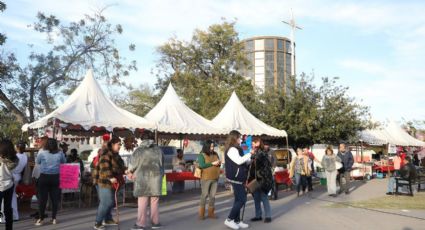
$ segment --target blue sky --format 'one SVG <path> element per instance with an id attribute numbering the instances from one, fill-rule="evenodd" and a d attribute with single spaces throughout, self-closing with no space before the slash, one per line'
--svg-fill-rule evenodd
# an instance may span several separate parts
<path id="1" fill-rule="evenodd" d="M 153 1 L 135 0 L 106 1 L 94 0 L 47 0 L 33 1 L 15 0 L 6 2 L 8 8 L 0 17 L 0 31 L 7 33 L 8 39 L 4 49 L 16 52 L 24 63 L 29 53 L 28 43 L 34 44 L 34 49 L 43 49 L 43 38 L 26 26 L 33 22 L 38 11 L 54 14 L 65 21 L 77 20 L 99 8 L 110 5 L 104 14 L 114 23 L 121 23 L 124 28 L 124 35 L 116 38 L 119 47 L 126 51 L 128 43 L 136 43 L 136 53 L 124 53 L 129 59 L 137 59 L 139 70 L 125 80 L 135 86 L 146 83 L 153 85 L 157 79 L 150 73 L 156 62 L 155 48 L 173 36 L 183 39 L 189 39 L 195 28 L 205 29 L 208 25 L 220 22 L 222 17 L 229 19 L 237 18 L 237 28 L 242 39 L 252 36 L 263 35 L 289 36 L 289 28 L 280 22 L 289 19 L 291 7 L 298 23 L 304 29 L 296 32 L 297 52 L 297 72 L 314 73 L 317 79 L 326 76 L 340 78 L 340 83 L 350 87 L 349 94 L 362 103 L 371 107 L 373 120 L 393 119 L 398 120 L 425 119 L 425 1 L 338 1 L 322 0 L 318 1 L 304 0 L 293 1 L 285 0 L 218 0 L 214 1 L 190 0 L 157 0 Z"/>

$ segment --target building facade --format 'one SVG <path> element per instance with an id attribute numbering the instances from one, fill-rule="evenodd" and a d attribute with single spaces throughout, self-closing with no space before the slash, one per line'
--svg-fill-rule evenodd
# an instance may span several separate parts
<path id="1" fill-rule="evenodd" d="M 245 51 L 247 58 L 251 64 L 251 68 L 245 68 L 242 72 L 243 76 L 252 81 L 252 84 L 259 90 L 264 92 L 272 88 L 278 90 L 282 90 L 286 93 L 289 85 L 288 82 L 291 75 L 291 43 L 288 38 L 275 36 L 262 36 L 260 37 L 254 37 L 243 40 L 245 47 Z"/>

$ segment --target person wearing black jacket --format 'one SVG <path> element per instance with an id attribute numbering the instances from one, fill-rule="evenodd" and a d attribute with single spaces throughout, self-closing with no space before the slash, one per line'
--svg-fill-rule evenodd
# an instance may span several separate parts
<path id="1" fill-rule="evenodd" d="M 341 160 L 343 165 L 343 167 L 337 172 L 339 172 L 340 190 L 339 194 L 345 191 L 345 194 L 349 194 L 350 185 L 350 181 L 351 177 L 350 174 L 354 163 L 354 159 L 352 153 L 348 150 L 346 149 L 346 145 L 344 144 L 340 144 L 339 147 L 339 151 L 337 155 Z"/>
<path id="2" fill-rule="evenodd" d="M 403 165 L 399 172 L 401 178 L 405 180 L 408 180 L 413 182 L 416 180 L 417 176 L 417 171 L 415 165 L 413 164 L 410 156 L 406 156 L 404 160 Z M 388 182 L 388 189 L 386 194 L 389 195 L 393 195 L 394 193 L 394 186 L 396 182 L 396 181 L 395 177 L 391 177 Z M 399 191 L 395 191 L 396 193 Z"/>
<path id="3" fill-rule="evenodd" d="M 233 190 L 234 198 L 234 202 L 231 210 L 228 217 L 224 223 L 228 228 L 237 230 L 241 228 L 244 229 L 250 226 L 241 220 L 241 210 L 245 205 L 247 199 L 247 195 L 244 184 L 245 184 L 247 179 L 248 173 L 248 169 L 247 165 L 249 165 L 251 157 L 251 154 L 244 155 L 243 151 L 240 145 L 241 143 L 241 134 L 236 130 L 230 132 L 227 138 L 225 148 L 225 169 L 226 177 L 227 181 L 231 183 Z"/>
<path id="4" fill-rule="evenodd" d="M 248 183 L 256 179 L 260 186 L 257 190 L 253 192 L 252 196 L 253 195 L 255 207 L 255 217 L 250 220 L 253 221 L 262 221 L 262 214 L 261 203 L 263 203 L 265 214 L 265 223 L 271 223 L 271 211 L 270 204 L 268 198 L 268 194 L 273 186 L 273 177 L 271 169 L 271 163 L 268 154 L 264 150 L 264 146 L 261 138 L 255 137 L 252 142 L 252 150 L 254 154 L 252 157 L 253 160 L 250 167 L 249 175 L 248 179 Z"/>

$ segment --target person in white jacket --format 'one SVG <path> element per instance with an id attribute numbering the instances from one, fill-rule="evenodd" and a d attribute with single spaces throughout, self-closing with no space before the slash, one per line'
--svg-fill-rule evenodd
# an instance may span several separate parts
<path id="1" fill-rule="evenodd" d="M 12 201 L 13 217 L 14 221 L 18 221 L 19 219 L 19 215 L 17 201 L 16 187 L 19 182 L 20 182 L 22 178 L 22 174 L 26 167 L 28 161 L 28 157 L 26 153 L 25 154 L 26 144 L 23 142 L 19 142 L 16 146 L 17 153 L 16 156 L 18 157 L 19 161 L 18 165 L 16 167 L 13 171 L 14 185 L 14 192 L 12 197 Z"/>
<path id="2" fill-rule="evenodd" d="M 1 140 L 0 143 L 0 202 L 4 204 L 5 226 L 6 230 L 13 230 L 13 213 L 11 204 L 13 192 L 14 184 L 12 172 L 17 165 L 19 161 L 16 155 L 16 151 L 13 144 L 10 140 Z"/>

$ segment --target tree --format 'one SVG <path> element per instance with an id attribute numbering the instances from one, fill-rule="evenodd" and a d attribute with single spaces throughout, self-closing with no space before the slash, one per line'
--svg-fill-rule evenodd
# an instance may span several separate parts
<path id="1" fill-rule="evenodd" d="M 120 54 L 114 40 L 114 36 L 123 33 L 122 25 L 111 25 L 103 15 L 102 10 L 92 15 L 86 15 L 81 21 L 64 24 L 55 16 L 38 13 L 37 20 L 33 26 L 34 30 L 45 35 L 47 39 L 47 51 L 41 53 L 31 52 L 29 56 L 29 64 L 23 67 L 19 65 L 14 55 L 2 50 L 0 58 L 1 75 L 0 98 L 2 105 L 22 123 L 33 122 L 40 113 L 49 113 L 56 105 L 55 98 L 59 96 L 69 94 L 76 86 L 88 68 L 92 68 L 104 79 L 113 84 L 123 85 L 121 78 L 128 75 L 130 71 L 137 70 L 135 61 L 128 62 Z M 136 47 L 130 44 L 129 48 L 132 52 Z"/>
<path id="2" fill-rule="evenodd" d="M 271 90 L 266 92 L 262 97 L 264 102 L 263 105 L 263 114 L 261 119 L 268 124 L 280 129 L 287 130 L 289 141 L 294 147 L 311 145 L 314 144 L 314 136 L 318 128 L 318 106 L 320 102 L 320 96 L 316 88 L 312 83 L 312 78 L 302 73 L 297 79 L 294 77 L 290 77 L 290 81 L 288 93 L 286 95 L 281 91 L 275 91 Z"/>
<path id="3" fill-rule="evenodd" d="M 286 130 L 288 134 L 290 143 L 295 147 L 302 146 L 308 146 L 314 144 L 336 144 L 342 141 L 353 142 L 358 131 L 368 127 L 369 109 L 355 102 L 353 98 L 349 97 L 347 93 L 348 87 L 344 87 L 336 84 L 336 79 L 323 78 L 320 87 L 316 87 L 313 83 L 314 78 L 310 77 L 303 73 L 296 78 L 291 76 L 288 95 L 278 91 L 268 91 L 262 97 L 264 102 L 263 107 L 262 120 L 271 125 L 277 128 Z"/>
<path id="4" fill-rule="evenodd" d="M 123 108 L 127 110 L 140 116 L 145 116 L 156 104 L 159 100 L 154 91 L 153 88 L 146 84 L 142 85 L 138 88 L 130 91 L 122 97 L 119 97 L 115 102 Z"/>
<path id="5" fill-rule="evenodd" d="M 196 112 L 209 119 L 213 118 L 222 108 L 233 91 L 237 92 L 239 96 L 249 107 L 253 107 L 257 102 L 253 87 L 250 82 L 242 77 L 239 72 L 239 68 L 249 67 L 250 65 L 244 54 L 243 48 L 243 43 L 239 41 L 238 34 L 235 29 L 235 22 L 230 22 L 224 21 L 220 24 L 214 24 L 208 27 L 205 31 L 199 29 L 195 30 L 190 41 L 183 41 L 176 38 L 172 38 L 157 49 L 160 57 L 156 68 L 158 81 L 157 80 L 156 88 L 161 96 L 170 82 L 175 86 L 177 92 L 183 99 L 186 104 Z"/>

